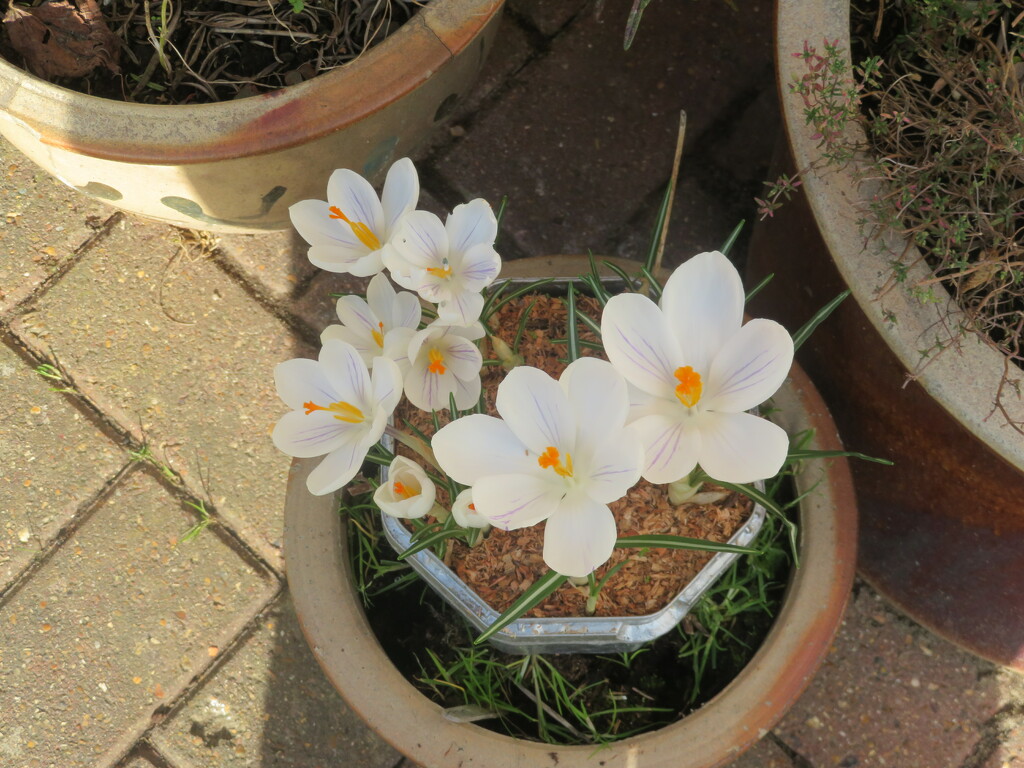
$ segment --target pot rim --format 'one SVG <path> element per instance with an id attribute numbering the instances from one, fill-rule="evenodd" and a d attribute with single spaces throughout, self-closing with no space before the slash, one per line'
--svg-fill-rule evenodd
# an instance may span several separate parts
<path id="1" fill-rule="evenodd" d="M 799 546 L 801 565 L 793 574 L 776 622 L 750 663 L 722 692 L 700 709 L 670 726 L 603 747 L 597 756 L 593 746 L 561 747 L 504 736 L 471 724 L 445 721 L 441 707 L 420 694 L 392 665 L 370 629 L 347 568 L 343 526 L 334 497 L 312 497 L 305 488 L 305 478 L 318 459 L 294 460 L 286 498 L 285 551 L 288 579 L 303 632 L 323 670 L 353 710 L 402 753 L 424 765 L 466 768 L 501 764 L 567 768 L 592 768 L 596 765 L 641 765 L 645 768 L 724 765 L 772 728 L 805 689 L 826 654 L 840 622 L 853 583 L 856 555 L 856 501 L 846 459 L 808 460 L 797 478 L 798 493 L 818 487 L 802 501 Z M 826 405 L 797 364 L 774 399 L 783 426 L 790 432 L 815 429 L 810 447 L 829 450 L 842 449 Z"/>
<path id="2" fill-rule="evenodd" d="M 198 105 L 152 105 L 131 103 L 84 94 L 46 82 L 0 58 L 0 119 L 11 120 L 34 133 L 45 144 L 97 158 L 128 163 L 170 165 L 203 163 L 274 152 L 303 144 L 366 119 L 420 86 L 467 48 L 500 12 L 505 0 L 435 0 L 384 40 L 353 61 L 301 83 L 243 99 Z M 135 126 L 131 142 L 112 137 L 107 129 L 111 119 Z"/>
<path id="3" fill-rule="evenodd" d="M 930 347 L 932 335 L 943 317 L 952 318 L 954 325 L 965 317 L 941 283 L 934 287 L 943 300 L 934 305 L 923 305 L 897 287 L 880 297 L 878 291 L 891 272 L 888 264 L 893 254 L 909 249 L 911 265 L 908 271 L 908 285 L 932 276 L 915 245 L 891 232 L 879 240 L 868 240 L 858 222 L 867 203 L 882 185 L 876 182 L 855 185 L 849 172 L 831 169 L 813 170 L 812 164 L 821 160 L 822 152 L 810 126 L 805 124 L 801 96 L 789 92 L 788 85 L 805 73 L 800 59 L 791 54 L 802 49 L 805 42 L 835 41 L 850 66 L 849 3 L 845 0 L 820 0 L 812 4 L 797 0 L 780 0 L 776 5 L 776 44 L 777 81 L 784 125 L 796 168 L 809 169 L 801 174 L 807 199 L 824 240 L 839 271 L 868 320 L 908 371 L 918 371 L 915 379 L 955 419 L 1018 470 L 1024 470 L 1024 439 L 996 412 L 995 401 L 1008 359 L 974 333 L 963 337 L 958 346 L 934 357 L 922 368 L 922 349 Z M 1011 419 L 1024 424 L 1024 400 L 1006 398 L 1004 405 Z M 845 137 L 854 142 L 867 141 L 860 124 L 847 124 Z M 899 319 L 894 325 L 885 319 L 890 312 Z"/>

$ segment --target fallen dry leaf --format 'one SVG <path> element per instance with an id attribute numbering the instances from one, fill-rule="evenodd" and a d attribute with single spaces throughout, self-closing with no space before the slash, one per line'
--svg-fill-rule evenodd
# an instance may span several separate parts
<path id="1" fill-rule="evenodd" d="M 37 76 L 49 80 L 59 77 L 82 77 L 102 65 L 115 74 L 119 72 L 118 59 L 118 41 L 109 29 L 95 0 L 76 0 L 77 6 L 65 0 L 54 2 L 50 0 L 36 7 L 20 7 L 11 5 L 3 20 L 11 45 L 23 58 L 26 69 Z"/>

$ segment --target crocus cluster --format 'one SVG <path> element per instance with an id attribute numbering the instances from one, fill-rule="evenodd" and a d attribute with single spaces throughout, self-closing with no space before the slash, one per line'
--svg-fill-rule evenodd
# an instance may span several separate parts
<path id="1" fill-rule="evenodd" d="M 656 484 L 684 481 L 698 466 L 712 479 L 743 484 L 776 475 L 786 459 L 789 439 L 782 429 L 749 412 L 774 394 L 787 375 L 793 359 L 793 340 L 779 324 L 762 318 L 743 323 L 744 292 L 738 272 L 721 252 L 706 252 L 689 259 L 669 277 L 658 303 L 639 293 L 623 293 L 608 300 L 600 325 L 606 360 L 583 357 L 569 364 L 557 379 L 536 368 L 521 365 L 510 371 L 496 389 L 496 416 L 474 413 L 455 419 L 432 436 L 429 453 L 437 471 L 464 488 L 447 511 L 436 504 L 435 483 L 419 463 L 397 456 L 373 499 L 385 514 L 408 518 L 453 516 L 461 527 L 515 529 L 545 522 L 543 559 L 553 570 L 571 577 L 585 577 L 609 559 L 618 534 L 609 504 L 623 497 L 641 478 Z M 493 246 L 498 224 L 483 199 L 456 207 L 444 223 L 431 213 L 415 210 L 419 184 L 411 162 L 403 159 L 391 167 L 380 200 L 366 181 L 350 171 L 336 171 L 328 187 L 328 201 L 304 201 L 290 209 L 296 229 L 310 244 L 310 261 L 328 270 L 372 277 L 364 297 L 344 296 L 336 306 L 340 323 L 324 330 L 319 360 L 290 360 L 278 366 L 275 380 L 281 397 L 293 410 L 280 419 L 272 434 L 276 445 L 291 456 L 327 455 L 309 477 L 309 489 L 316 494 L 329 493 L 349 483 L 382 433 L 403 392 L 412 404 L 424 410 L 470 409 L 480 400 L 483 292 L 499 273 L 500 260 Z M 437 319 L 424 325 L 420 301 L 434 304 Z"/>
<path id="2" fill-rule="evenodd" d="M 460 410 L 476 405 L 480 394 L 481 354 L 474 341 L 484 335 L 478 319 L 484 302 L 480 292 L 498 276 L 501 260 L 493 247 L 498 225 L 489 205 L 481 198 L 455 208 L 444 224 L 431 212 L 416 210 L 420 185 L 413 162 L 403 158 L 390 167 L 380 198 L 366 179 L 347 169 L 334 171 L 328 183 L 327 201 L 307 200 L 291 206 L 290 215 L 297 232 L 310 244 L 309 259 L 315 265 L 329 271 L 370 278 L 365 297 L 346 295 L 337 301 L 338 324 L 328 326 L 321 335 L 322 347 L 317 361 L 299 359 L 282 362 L 274 372 L 279 395 L 293 410 L 278 422 L 272 434 L 275 445 L 286 454 L 299 457 L 327 456 L 309 476 L 308 489 L 318 495 L 334 492 L 353 480 L 371 447 L 378 442 L 403 393 L 415 407 L 428 411 L 448 408 L 452 397 Z M 421 299 L 436 305 L 437 319 L 424 326 Z M 415 504 L 401 508 L 419 510 Z M 407 291 L 396 290 L 392 281 Z"/>

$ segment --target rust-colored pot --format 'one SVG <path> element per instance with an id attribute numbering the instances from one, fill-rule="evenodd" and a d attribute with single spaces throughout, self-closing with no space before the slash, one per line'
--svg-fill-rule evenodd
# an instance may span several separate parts
<path id="1" fill-rule="evenodd" d="M 861 516 L 859 569 L 865 578 L 895 604 L 932 630 L 994 661 L 1024 670 L 1024 438 L 993 406 L 1007 360 L 973 335 L 923 364 L 922 352 L 942 336 L 943 323 L 954 326 L 963 319 L 957 309 L 943 322 L 948 296 L 936 305 L 922 305 L 898 285 L 880 293 L 891 272 L 888 263 L 909 244 L 902 241 L 870 239 L 861 223 L 874 188 L 867 183 L 858 187 L 848 169 L 824 168 L 803 172 L 803 193 L 754 230 L 749 265 L 752 280 L 772 271 L 777 277 L 754 301 L 754 312 L 796 327 L 847 286 L 853 294 L 800 351 L 799 358 L 830 404 L 848 447 L 896 461 L 893 468 L 858 462 L 853 467 Z M 819 143 L 804 120 L 802 100 L 787 87 L 807 69 L 793 54 L 807 44 L 820 46 L 827 37 L 849 56 L 848 0 L 780 0 L 776 10 L 778 83 L 790 156 L 776 165 L 808 170 L 820 159 Z M 1024 424 L 1024 401 L 1007 392 L 1008 418 Z M 930 276 L 923 263 L 914 265 L 907 276 L 907 286 Z M 859 126 L 849 125 L 851 140 L 863 139 Z"/>
<path id="2" fill-rule="evenodd" d="M 508 737 L 471 724 L 450 722 L 442 716 L 442 709 L 419 692 L 396 670 L 378 643 L 363 612 L 348 561 L 345 526 L 334 497 L 312 497 L 305 488 L 305 478 L 320 459 L 293 462 L 285 505 L 285 552 L 288 580 L 303 631 L 321 667 L 352 709 L 394 747 L 416 763 L 431 768 L 494 768 L 499 765 L 537 768 L 592 768 L 596 764 L 645 768 L 707 768 L 728 764 L 772 727 L 802 693 L 825 656 L 841 620 L 854 575 L 857 512 L 848 465 L 844 459 L 806 461 L 795 479 L 800 501 L 799 569 L 794 570 L 776 623 L 748 666 L 709 703 L 680 721 L 656 731 L 611 744 L 596 756 L 592 746 L 560 747 Z M 797 365 L 773 400 L 778 410 L 772 417 L 791 433 L 813 429 L 812 448 L 841 449 L 841 445 L 827 408 L 803 371 Z M 557 258 L 536 260 L 525 270 L 514 261 L 508 264 L 516 274 L 578 274 L 586 269 L 585 262 Z"/>
<path id="3" fill-rule="evenodd" d="M 227 232 L 256 232 L 289 228 L 288 207 L 299 200 L 323 197 L 328 175 L 336 168 L 350 168 L 374 180 L 396 159 L 410 153 L 470 88 L 491 46 L 504 0 L 435 0 L 389 37 L 353 62 L 299 84 L 231 102 L 185 106 L 138 105 L 85 95 L 47 83 L 0 59 L 0 133 L 34 162 L 70 186 L 124 210 L 178 226 Z"/>

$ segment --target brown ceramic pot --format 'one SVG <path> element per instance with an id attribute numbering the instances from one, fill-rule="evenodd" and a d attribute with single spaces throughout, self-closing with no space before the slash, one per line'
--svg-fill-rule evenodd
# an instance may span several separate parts
<path id="1" fill-rule="evenodd" d="M 854 575 L 857 512 L 848 465 L 844 459 L 807 461 L 796 478 L 797 492 L 801 495 L 799 547 L 801 566 L 793 572 L 777 621 L 748 666 L 712 701 L 680 721 L 652 733 L 623 740 L 601 749 L 597 759 L 592 746 L 560 747 L 503 736 L 472 724 L 454 723 L 443 718 L 441 707 L 424 697 L 395 669 L 378 643 L 363 612 L 348 562 L 344 522 L 333 497 L 312 497 L 305 488 L 305 477 L 319 459 L 294 461 L 285 506 L 285 550 L 288 580 L 304 634 L 326 674 L 354 711 L 394 747 L 416 763 L 431 768 L 492 768 L 505 765 L 539 768 L 593 768 L 596 759 L 605 765 L 651 768 L 706 768 L 728 764 L 772 727 L 805 689 L 821 662 L 840 623 Z M 796 365 L 775 399 L 777 421 L 791 433 L 813 429 L 812 448 L 837 449 L 842 448 L 829 412 L 805 374 Z M 578 260 L 557 257 L 509 263 L 503 273 L 575 275 L 586 269 Z"/>
<path id="2" fill-rule="evenodd" d="M 38 165 L 74 188 L 124 210 L 183 227 L 231 232 L 254 232 L 289 228 L 288 207 L 298 200 L 323 197 L 328 175 L 336 168 L 349 168 L 376 179 L 392 161 L 410 153 L 468 90 L 491 47 L 504 0 L 435 0 L 388 38 L 352 62 L 303 83 L 248 98 L 221 103 L 186 106 L 138 105 L 94 97 L 49 84 L 0 59 L 0 133 Z"/>
<path id="3" fill-rule="evenodd" d="M 908 245 L 902 241 L 869 239 L 860 222 L 874 189 L 868 184 L 857 187 L 847 169 L 824 168 L 803 172 L 803 194 L 755 229 L 749 262 L 752 282 L 773 271 L 776 279 L 755 299 L 753 311 L 795 328 L 847 286 L 854 294 L 800 351 L 799 357 L 829 403 L 848 446 L 894 460 L 894 468 L 858 462 L 853 467 L 861 515 L 859 570 L 870 583 L 909 614 L 939 634 L 1000 663 L 1024 669 L 1024 437 L 994 411 L 994 399 L 1007 363 L 1002 355 L 973 336 L 923 365 L 921 350 L 930 348 L 945 322 L 954 325 L 962 320 L 957 311 L 943 322 L 947 302 L 924 306 L 898 287 L 879 294 L 891 271 L 887 263 Z M 848 0 L 780 0 L 776 10 L 778 81 L 790 156 L 777 165 L 808 170 L 820 157 L 819 143 L 804 120 L 802 100 L 787 85 L 807 70 L 793 53 L 828 38 L 849 56 Z M 1013 396 L 1006 398 L 1010 418 L 1024 424 L 1024 402 Z M 930 275 L 923 263 L 910 268 L 907 285 Z M 863 139 L 858 125 L 849 125 L 850 139 Z"/>

